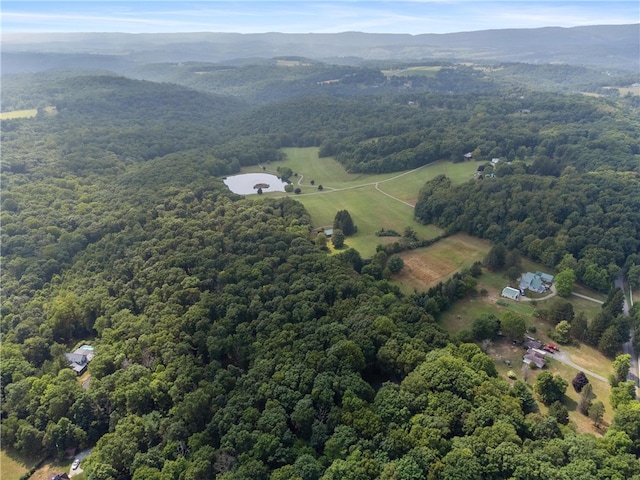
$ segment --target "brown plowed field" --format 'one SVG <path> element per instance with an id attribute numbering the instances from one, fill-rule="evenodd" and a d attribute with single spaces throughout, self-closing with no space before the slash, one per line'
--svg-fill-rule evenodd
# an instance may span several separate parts
<path id="1" fill-rule="evenodd" d="M 417 291 L 423 291 L 434 285 L 446 279 L 458 270 L 470 267 L 475 261 L 482 261 L 491 247 L 489 242 L 462 234 L 457 234 L 440 241 L 426 248 L 405 252 L 401 254 L 405 266 L 396 279 L 402 285 Z"/>

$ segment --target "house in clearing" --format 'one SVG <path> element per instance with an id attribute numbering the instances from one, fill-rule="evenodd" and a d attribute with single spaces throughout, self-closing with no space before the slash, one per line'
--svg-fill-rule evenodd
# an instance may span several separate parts
<path id="1" fill-rule="evenodd" d="M 85 371 L 87 367 L 89 362 L 94 358 L 94 354 L 93 347 L 88 345 L 84 345 L 77 349 L 72 353 L 66 353 L 65 356 L 69 364 L 69 367 L 76 372 L 77 375 L 81 375 Z"/>
<path id="2" fill-rule="evenodd" d="M 515 300 L 518 300 L 520 295 L 520 291 L 517 289 L 512 288 L 507 286 L 502 291 L 501 296 Z"/>
<path id="3" fill-rule="evenodd" d="M 530 348 L 524 356 L 523 358 L 523 362 L 529 365 L 534 364 L 538 368 L 542 368 L 546 365 L 545 352 L 534 348 Z"/>
<path id="4" fill-rule="evenodd" d="M 552 275 L 547 274 L 540 272 L 528 272 L 523 274 L 522 274 L 519 285 L 520 291 L 523 292 L 527 289 L 538 293 L 543 293 L 550 288 L 554 278 Z"/>

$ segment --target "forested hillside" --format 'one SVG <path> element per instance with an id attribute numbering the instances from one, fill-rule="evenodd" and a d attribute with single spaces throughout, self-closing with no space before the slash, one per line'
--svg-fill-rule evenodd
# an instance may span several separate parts
<path id="1" fill-rule="evenodd" d="M 595 289 L 607 292 L 623 268 L 627 271 L 633 264 L 640 264 L 640 178 L 637 172 L 621 173 L 603 171 L 580 174 L 574 168 L 569 167 L 560 178 L 530 174 L 509 174 L 508 169 L 497 170 L 505 176 L 474 181 L 454 188 L 446 177 L 438 177 L 424 186 L 416 210 L 416 217 L 427 223 L 434 223 L 451 231 L 462 231 L 506 245 L 550 267 L 569 265 L 575 270 L 578 280 Z"/>
<path id="2" fill-rule="evenodd" d="M 399 171 L 443 159 L 461 161 L 467 151 L 482 159 L 501 158 L 496 168 L 487 165 L 484 178 L 454 189 L 442 176 L 425 186 L 415 212 L 421 220 L 502 242 L 552 266 L 572 255 L 582 280 L 607 291 L 610 278 L 639 258 L 638 123 L 633 99 L 538 93 L 521 86 L 506 89 L 472 68 L 444 68 L 420 94 L 408 93 L 401 82 L 374 88 L 384 75 L 374 69 L 312 67 L 318 76 L 289 98 L 273 97 L 259 104 L 229 95 L 215 95 L 172 84 L 135 80 L 109 74 L 74 76 L 67 71 L 14 78 L 2 105 L 39 109 L 37 116 L 2 121 L 2 303 L 1 446 L 63 458 L 68 449 L 94 447 L 83 467 L 89 480 L 162 479 L 458 479 L 640 479 L 640 403 L 621 402 L 610 428 L 599 437 L 577 433 L 549 410 L 540 408 L 529 385 L 499 378 L 494 362 L 478 345 L 451 339 L 433 317 L 474 291 L 481 267 L 458 273 L 429 291 L 405 295 L 390 281 L 367 275 L 368 260 L 352 248 L 331 256 L 313 240 L 310 216 L 294 198 L 242 197 L 229 193 L 220 178 L 244 167 L 282 159 L 283 145 L 318 145 L 353 172 Z M 83 344 L 93 345 L 95 354 L 81 383 L 63 356 Z M 319 91 L 318 82 L 342 71 L 342 87 Z M 260 65 L 252 76 L 258 84 L 270 69 Z"/>

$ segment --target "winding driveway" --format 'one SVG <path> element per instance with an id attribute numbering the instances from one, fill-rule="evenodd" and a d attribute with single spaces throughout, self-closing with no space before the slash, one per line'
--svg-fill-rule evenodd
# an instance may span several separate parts
<path id="1" fill-rule="evenodd" d="M 556 294 L 556 289 L 555 284 L 552 284 L 550 288 L 551 293 L 539 298 L 531 298 L 524 296 L 519 297 L 519 301 L 523 301 L 527 302 L 538 301 L 546 300 L 555 296 Z"/>
<path id="2" fill-rule="evenodd" d="M 570 359 L 568 354 L 564 351 L 559 351 L 547 357 L 547 358 L 551 358 L 569 366 L 585 373 L 585 375 L 595 378 L 604 382 L 608 384 L 608 379 L 600 375 L 585 369 L 579 365 L 575 363 Z"/>

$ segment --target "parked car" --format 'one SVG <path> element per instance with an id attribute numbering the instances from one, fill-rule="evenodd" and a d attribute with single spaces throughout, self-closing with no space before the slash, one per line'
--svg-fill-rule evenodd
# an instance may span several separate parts
<path id="1" fill-rule="evenodd" d="M 544 346 L 543 349 L 544 350 L 549 353 L 553 353 L 552 354 L 556 351 L 555 350 L 551 348 L 551 347 L 547 345 L 548 346 Z"/>
<path id="2" fill-rule="evenodd" d="M 75 459 L 72 464 L 72 470 L 76 470 L 79 467 L 80 461 L 79 459 Z"/>
<path id="3" fill-rule="evenodd" d="M 557 352 L 560 351 L 558 347 L 553 344 L 549 344 L 548 347 L 553 350 Z"/>

